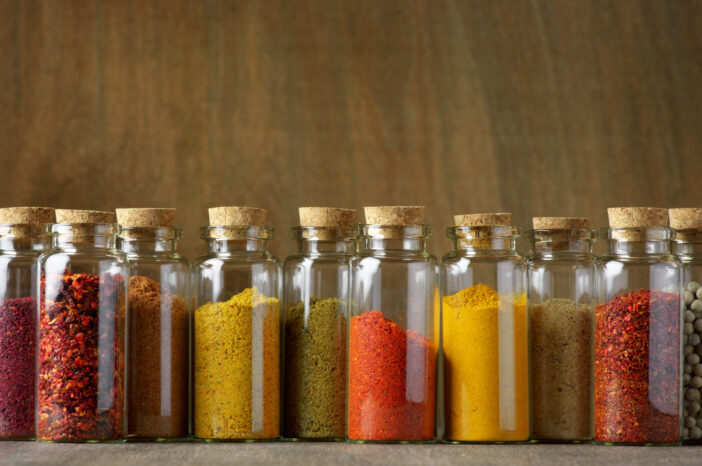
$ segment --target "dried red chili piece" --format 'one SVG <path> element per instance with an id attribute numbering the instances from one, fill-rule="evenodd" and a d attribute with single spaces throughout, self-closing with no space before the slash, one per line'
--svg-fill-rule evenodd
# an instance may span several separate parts
<path id="1" fill-rule="evenodd" d="M 680 295 L 660 291 L 641 290 L 616 297 L 596 308 L 595 351 L 595 440 L 603 442 L 638 443 L 671 443 L 680 441 Z"/>
<path id="2" fill-rule="evenodd" d="M 124 366 L 123 331 L 124 321 L 124 278 L 120 275 L 66 274 L 58 277 L 42 277 L 41 286 L 38 406 L 37 437 L 44 440 L 116 440 L 124 437 L 124 393 L 123 388 Z"/>
<path id="3" fill-rule="evenodd" d="M 7 299 L 0 306 L 0 437 L 7 438 L 28 438 L 34 436 L 34 395 L 35 373 L 35 300 L 31 297 Z"/>

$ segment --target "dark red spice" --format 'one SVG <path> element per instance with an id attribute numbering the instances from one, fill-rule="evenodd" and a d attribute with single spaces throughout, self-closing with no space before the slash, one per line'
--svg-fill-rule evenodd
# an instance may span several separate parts
<path id="1" fill-rule="evenodd" d="M 597 306 L 595 320 L 595 440 L 602 442 L 635 443 L 671 443 L 680 441 L 680 325 L 681 307 L 679 295 L 659 291 L 640 290 L 618 296 L 604 304 Z"/>
<path id="2" fill-rule="evenodd" d="M 349 438 L 356 440 L 387 441 L 398 440 L 413 441 L 434 439 L 435 409 L 436 352 L 434 344 L 415 330 L 406 331 L 387 318 L 380 311 L 370 311 L 351 318 L 349 341 L 349 358 L 348 431 Z"/>
<path id="3" fill-rule="evenodd" d="M 40 338 L 37 437 L 44 440 L 114 440 L 124 438 L 124 352 L 123 343 L 124 321 L 124 278 L 120 275 L 75 274 L 67 272 L 59 276 L 42 277 L 39 332 Z"/>
<path id="4" fill-rule="evenodd" d="M 0 437 L 7 438 L 28 438 L 34 436 L 34 395 L 35 373 L 35 300 L 31 297 L 7 299 L 0 306 Z"/>

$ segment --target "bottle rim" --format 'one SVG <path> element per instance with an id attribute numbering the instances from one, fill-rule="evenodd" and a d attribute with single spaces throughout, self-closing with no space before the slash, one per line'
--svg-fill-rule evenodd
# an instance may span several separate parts
<path id="1" fill-rule="evenodd" d="M 568 229 L 529 229 L 524 231 L 523 234 L 527 239 L 533 242 L 550 242 L 554 240 L 563 241 L 586 241 L 595 242 L 600 240 L 598 230 L 585 228 L 570 228 Z"/>
<path id="2" fill-rule="evenodd" d="M 464 226 L 454 225 L 446 228 L 446 236 L 451 239 L 483 240 L 492 238 L 497 239 L 501 238 L 506 239 L 516 239 L 520 237 L 521 231 L 519 227 L 514 225 L 492 226 Z"/>
<path id="3" fill-rule="evenodd" d="M 403 225 L 362 224 L 357 225 L 357 235 L 359 239 L 414 239 L 418 240 L 431 238 L 432 234 L 432 228 L 429 224 Z"/>
<path id="4" fill-rule="evenodd" d="M 154 226 L 143 227 L 125 226 L 121 226 L 119 238 L 124 241 L 169 241 L 180 240 L 182 237 L 182 228 L 178 227 Z"/>
<path id="5" fill-rule="evenodd" d="M 356 227 L 313 226 L 296 226 L 291 228 L 291 238 L 295 240 L 315 241 L 334 242 L 354 241 L 357 237 L 357 231 Z"/>
<path id="6" fill-rule="evenodd" d="M 121 230 L 121 226 L 116 223 L 55 223 L 51 225 L 51 234 L 54 236 L 68 237 L 73 236 L 112 236 L 114 237 L 120 234 Z"/>
<path id="7" fill-rule="evenodd" d="M 201 238 L 205 240 L 271 240 L 274 236 L 274 231 L 273 227 L 263 226 L 237 225 L 208 225 L 200 228 Z"/>

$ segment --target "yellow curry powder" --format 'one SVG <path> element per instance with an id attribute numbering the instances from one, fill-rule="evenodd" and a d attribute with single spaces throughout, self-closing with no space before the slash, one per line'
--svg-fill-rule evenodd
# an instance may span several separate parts
<path id="1" fill-rule="evenodd" d="M 518 441 L 527 440 L 529 436 L 528 375 L 528 346 L 526 308 L 526 298 L 524 294 L 500 297 L 494 289 L 483 284 L 478 284 L 443 298 L 443 340 L 445 383 L 445 407 L 446 439 L 458 441 Z"/>
<path id="2" fill-rule="evenodd" d="M 225 302 L 206 303 L 195 311 L 194 326 L 194 433 L 197 438 L 224 439 L 240 439 L 273 438 L 279 436 L 279 300 L 264 296 L 255 288 L 248 288 Z"/>

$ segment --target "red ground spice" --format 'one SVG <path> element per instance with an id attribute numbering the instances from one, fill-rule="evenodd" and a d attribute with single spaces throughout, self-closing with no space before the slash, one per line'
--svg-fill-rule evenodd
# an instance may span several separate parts
<path id="1" fill-rule="evenodd" d="M 350 319 L 349 354 L 348 437 L 355 440 L 388 441 L 396 440 L 417 441 L 434 439 L 435 432 L 435 386 L 436 352 L 434 344 L 415 330 L 406 331 L 377 311 L 369 311 Z"/>
<path id="2" fill-rule="evenodd" d="M 124 438 L 124 350 L 122 340 L 124 329 L 124 278 L 119 275 L 74 274 L 66 272 L 56 285 L 48 285 L 42 276 L 41 288 L 38 407 L 37 437 L 44 440 L 115 440 Z"/>
<path id="3" fill-rule="evenodd" d="M 0 437 L 7 438 L 29 438 L 34 436 L 34 398 L 35 370 L 35 300 L 30 297 L 5 300 L 0 306 Z"/>
<path id="4" fill-rule="evenodd" d="M 597 306 L 595 320 L 595 441 L 629 443 L 671 443 L 680 441 L 680 325 L 681 307 L 679 295 L 658 291 L 641 290 L 621 295 L 604 304 Z"/>

